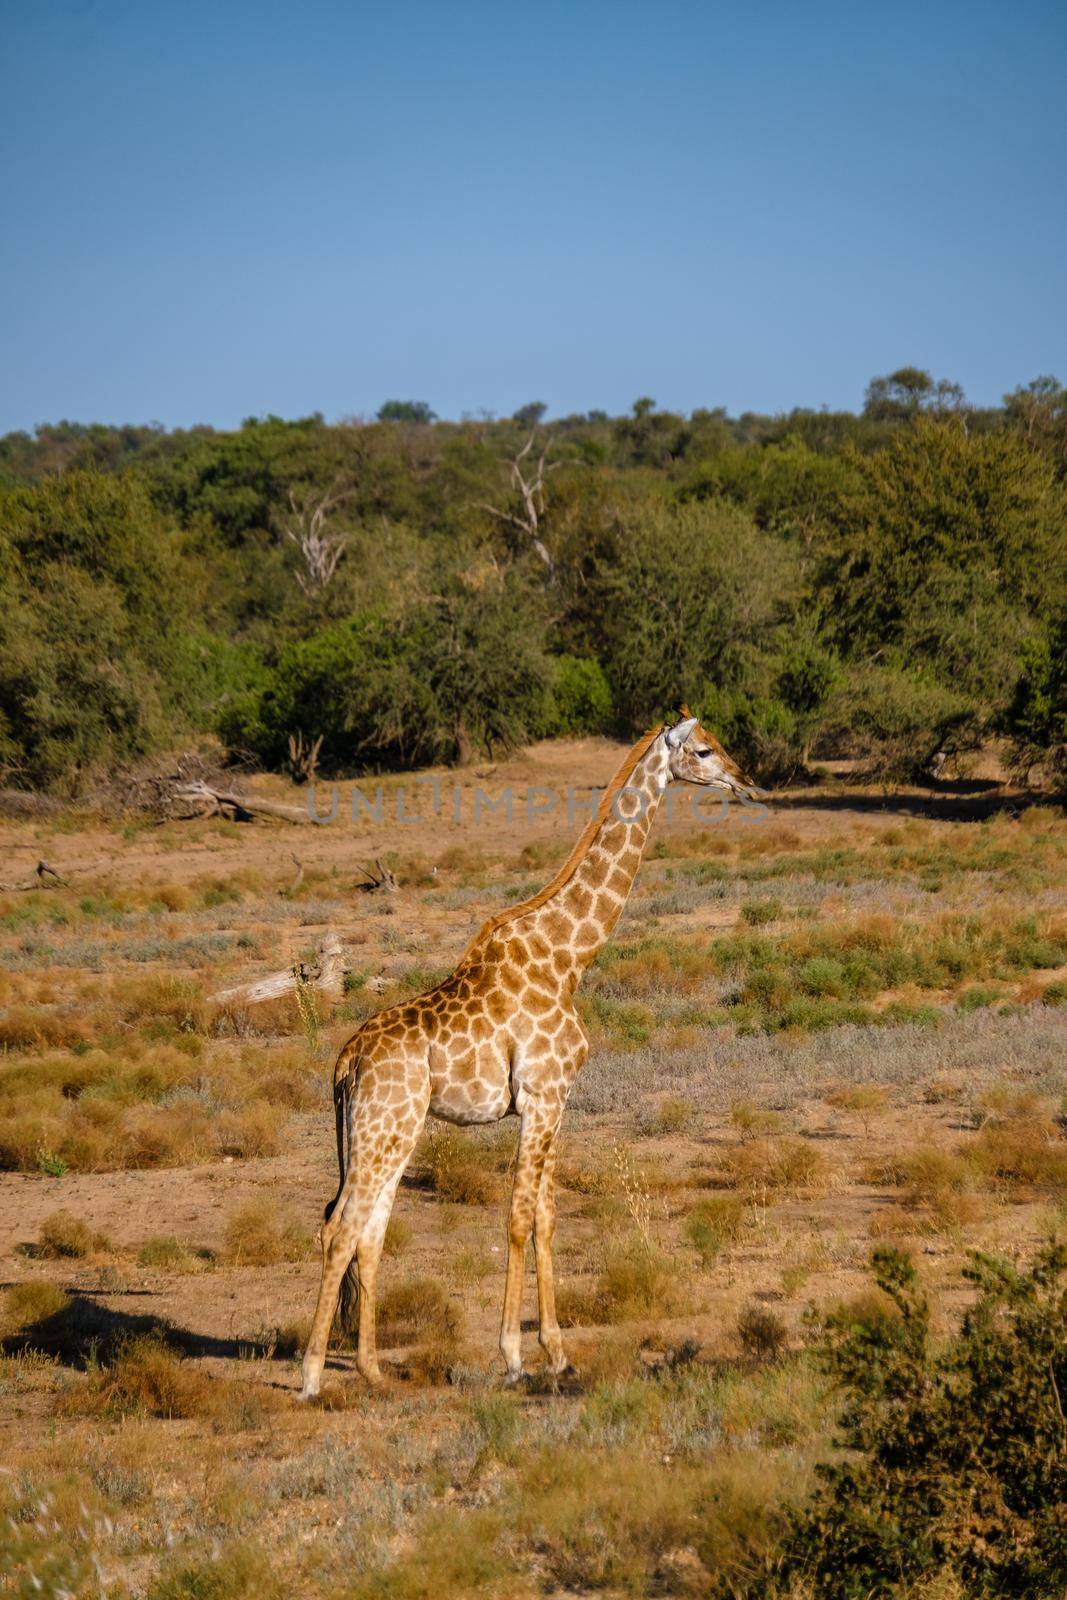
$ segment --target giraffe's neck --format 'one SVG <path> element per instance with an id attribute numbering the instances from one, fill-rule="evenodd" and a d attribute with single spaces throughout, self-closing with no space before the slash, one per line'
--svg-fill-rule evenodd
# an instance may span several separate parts
<path id="1" fill-rule="evenodd" d="M 664 740 L 658 736 L 632 771 L 591 838 L 588 846 L 569 879 L 545 902 L 538 915 L 538 928 L 556 943 L 565 940 L 573 950 L 578 971 L 588 965 L 613 932 L 633 884 L 663 792 L 669 779 L 669 758 Z"/>

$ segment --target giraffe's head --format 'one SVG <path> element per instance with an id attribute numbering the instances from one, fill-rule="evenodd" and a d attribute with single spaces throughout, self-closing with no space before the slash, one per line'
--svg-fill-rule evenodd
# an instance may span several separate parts
<path id="1" fill-rule="evenodd" d="M 754 786 L 728 754 L 716 737 L 700 724 L 699 719 L 691 715 L 688 708 L 683 705 L 681 711 L 682 720 L 663 731 L 669 754 L 669 769 L 672 780 L 721 789 L 731 794 L 748 798 L 755 795 Z"/>

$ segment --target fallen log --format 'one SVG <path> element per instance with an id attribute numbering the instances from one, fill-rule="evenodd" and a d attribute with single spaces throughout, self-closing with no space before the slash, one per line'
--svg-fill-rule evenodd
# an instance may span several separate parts
<path id="1" fill-rule="evenodd" d="M 330 817 L 318 817 L 305 806 L 296 806 L 216 788 L 202 780 L 182 782 L 175 787 L 170 798 L 171 810 L 180 803 L 192 808 L 183 815 L 178 815 L 177 820 L 209 817 L 220 814 L 230 814 L 235 820 L 250 821 L 259 816 L 270 817 L 296 824 L 326 825 Z"/>
<path id="2" fill-rule="evenodd" d="M 314 988 L 333 1000 L 340 999 L 343 993 L 345 965 L 341 942 L 336 932 L 330 931 L 325 935 L 312 962 L 299 962 L 254 981 L 217 992 L 209 997 L 212 1002 L 224 1004 L 253 1004 L 282 997 L 291 991 L 295 993 L 298 984 Z"/>
<path id="3" fill-rule="evenodd" d="M 0 892 L 26 892 L 36 889 L 53 887 L 57 884 L 65 887 L 69 886 L 64 878 L 44 860 L 40 860 L 35 868 L 34 875 L 30 880 L 19 883 L 0 883 Z"/>

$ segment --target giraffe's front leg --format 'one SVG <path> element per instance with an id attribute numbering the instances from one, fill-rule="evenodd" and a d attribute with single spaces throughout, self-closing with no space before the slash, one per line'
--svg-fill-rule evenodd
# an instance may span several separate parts
<path id="1" fill-rule="evenodd" d="M 556 1313 L 552 1250 L 556 1210 L 555 1205 L 554 1172 L 557 1146 L 554 1140 L 548 1152 L 542 1172 L 534 1216 L 534 1234 L 538 1297 L 539 1341 L 547 1356 L 551 1373 L 559 1375 L 570 1367 L 564 1351 Z"/>
<path id="2" fill-rule="evenodd" d="M 521 1332 L 522 1291 L 526 1249 L 533 1228 L 544 1168 L 559 1125 L 562 1106 L 531 1103 L 522 1112 L 515 1175 L 509 1215 L 507 1271 L 500 1339 L 500 1347 L 507 1369 L 507 1382 L 516 1383 L 522 1375 Z"/>

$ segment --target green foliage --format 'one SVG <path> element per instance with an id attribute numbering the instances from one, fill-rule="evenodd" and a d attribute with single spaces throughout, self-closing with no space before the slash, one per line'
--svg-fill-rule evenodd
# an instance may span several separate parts
<path id="1" fill-rule="evenodd" d="M 467 759 L 475 750 L 508 749 L 537 728 L 543 710 L 549 670 L 542 646 L 543 628 L 535 598 L 514 578 L 475 587 L 457 578 L 445 581 L 438 596 L 393 613 L 371 614 L 335 625 L 285 648 L 264 690 L 237 698 L 221 717 L 219 730 L 230 747 L 250 750 L 271 765 L 283 762 L 290 732 L 322 737 L 321 770 L 350 771 L 371 763 L 401 766 Z"/>
<path id="2" fill-rule="evenodd" d="M 413 401 L 389 400 L 382 405 L 377 414 L 379 422 L 402 422 L 426 425 L 433 422 L 436 415 L 425 401 Z"/>
<path id="3" fill-rule="evenodd" d="M 895 434 L 888 450 L 853 459 L 865 488 L 858 527 L 829 547 L 823 587 L 829 606 L 833 633 L 842 648 L 855 657 L 896 649 L 904 669 L 924 671 L 972 698 L 977 710 L 1005 701 L 1014 684 L 1021 647 L 1034 630 L 1034 620 L 1050 616 L 1063 601 L 1067 579 L 1067 499 L 1049 464 L 1011 432 L 972 436 L 960 424 L 923 418 Z"/>
<path id="4" fill-rule="evenodd" d="M 932 671 L 911 670 L 888 662 L 854 667 L 838 684 L 828 700 L 820 720 L 819 743 L 823 754 L 859 758 L 868 772 L 890 778 L 925 779 L 937 751 L 971 748 L 979 738 L 984 721 L 973 698 L 940 680 Z"/>
<path id="5" fill-rule="evenodd" d="M 1067 412 L 1058 380 L 1043 377 L 1007 396 L 1003 412 L 965 410 L 957 390 L 915 367 L 873 382 L 865 415 L 796 411 L 778 419 L 706 409 L 682 418 L 644 397 L 620 420 L 596 412 L 554 420 L 537 527 L 552 570 L 492 507 L 507 500 L 500 472 L 544 411 L 533 401 L 502 422 L 439 423 L 425 402 L 387 401 L 376 423 L 327 426 L 321 417 L 249 419 L 232 433 L 56 424 L 0 441 L 0 782 L 77 791 L 103 770 L 220 727 L 227 743 L 284 770 L 289 733 L 324 734 L 325 771 L 456 759 L 542 734 L 640 731 L 686 698 L 763 781 L 786 782 L 815 758 L 849 757 L 886 778 L 923 776 L 935 751 L 968 749 L 994 730 L 1009 734 L 1020 771 L 1055 777 L 1065 770 L 1063 662 L 1067 635 Z M 308 593 L 293 518 L 326 504 L 325 536 L 341 553 L 334 571 Z"/>
<path id="6" fill-rule="evenodd" d="M 835 1313 L 826 1322 L 824 1361 L 846 1395 L 838 1442 L 849 1454 L 820 1468 L 821 1484 L 806 1509 L 797 1515 L 773 1564 L 749 1590 L 751 1596 L 792 1593 L 790 1582 L 800 1577 L 825 1600 L 901 1600 L 916 1593 L 923 1580 L 954 1580 L 961 1594 L 1036 1600 L 1061 1592 L 1067 1568 L 1067 1438 L 1062 1401 L 1067 1389 L 1067 1246 L 1046 1246 L 1028 1272 L 980 1254 L 964 1272 L 979 1293 L 957 1336 L 940 1345 L 931 1336 L 929 1310 L 912 1263 L 896 1250 L 877 1251 L 872 1261 L 879 1297 Z"/>
<path id="7" fill-rule="evenodd" d="M 564 655 L 554 660 L 543 732 L 548 737 L 570 736 L 609 731 L 613 719 L 613 704 L 610 684 L 597 660 Z"/>
<path id="8" fill-rule="evenodd" d="M 138 481 L 89 472 L 77 472 L 30 487 L 0 492 L 0 766 L 23 784 L 69 786 L 102 764 L 146 753 L 167 736 L 182 608 L 174 539 Z"/>
<path id="9" fill-rule="evenodd" d="M 605 664 L 620 722 L 626 729 L 645 726 L 683 700 L 697 701 L 708 684 L 727 687 L 740 683 L 752 671 L 774 625 L 797 594 L 797 573 L 788 552 L 754 526 L 745 514 L 724 503 L 696 503 L 672 507 L 651 501 L 625 510 L 588 533 L 577 548 L 568 549 L 560 559 L 561 581 L 566 588 L 569 614 L 568 634 L 582 650 Z"/>
<path id="10" fill-rule="evenodd" d="M 1040 763 L 1061 779 L 1067 775 L 1067 613 L 1067 608 L 1046 632 L 1028 642 L 1022 654 L 1022 671 L 1005 719 L 1005 727 L 1013 742 L 1016 765 L 1025 771 Z"/>

